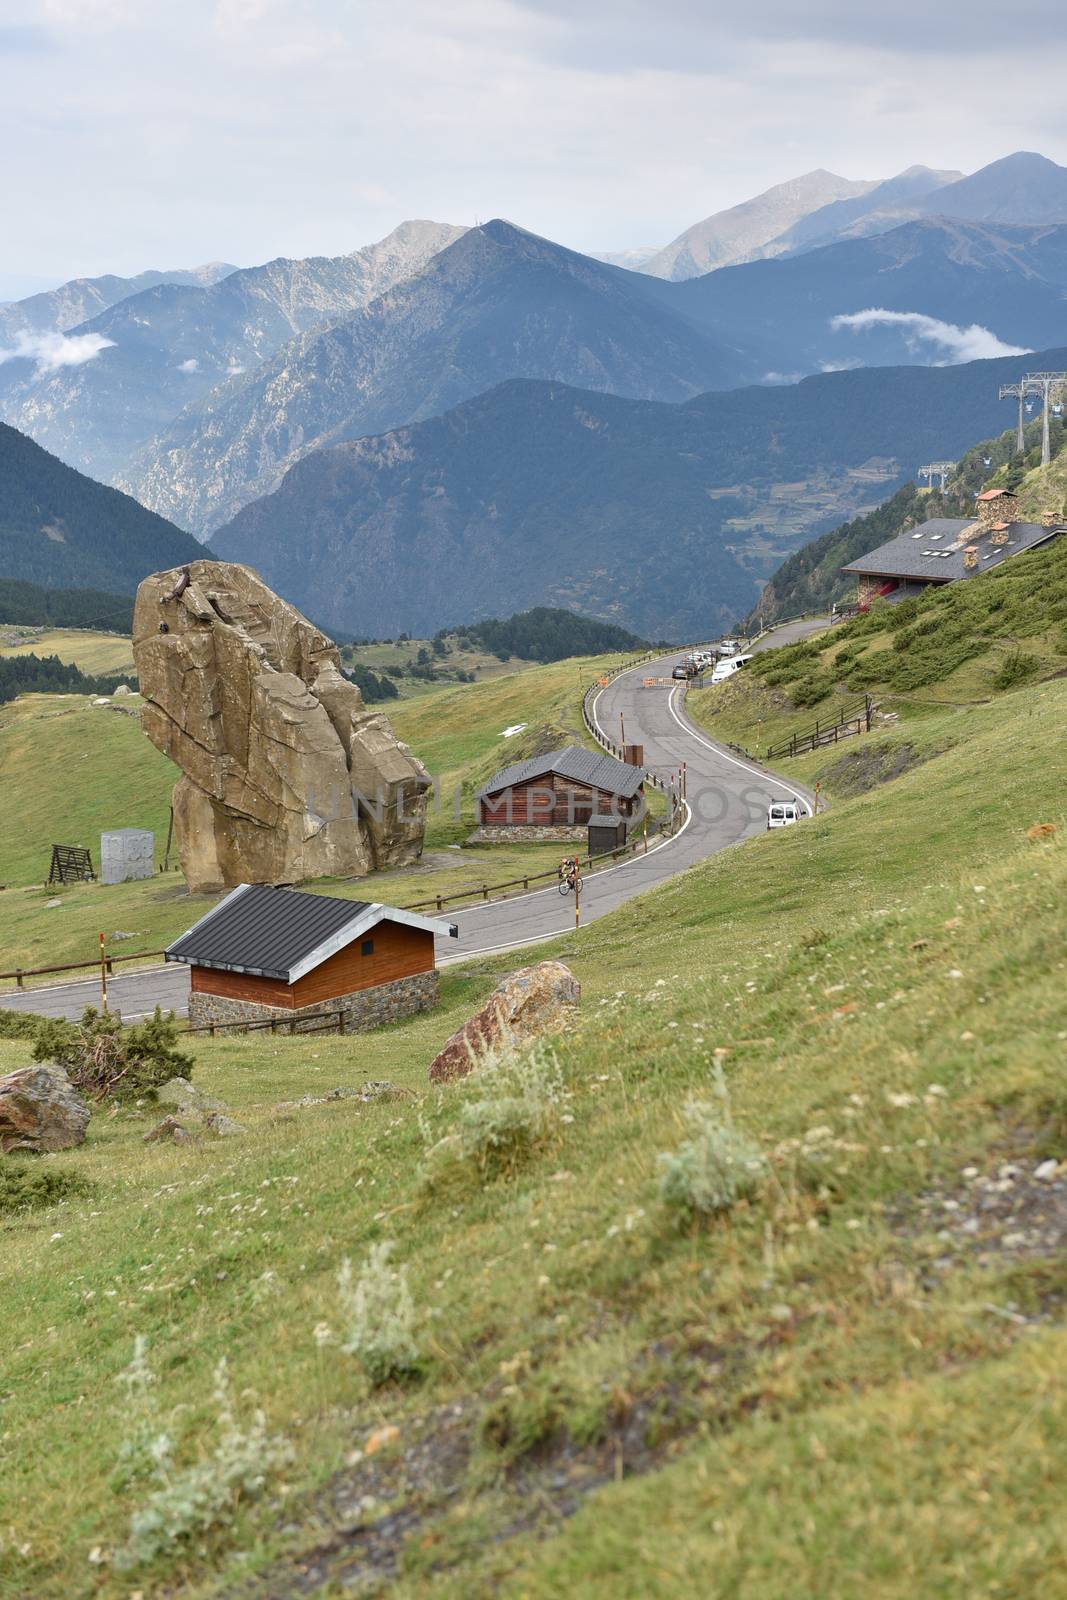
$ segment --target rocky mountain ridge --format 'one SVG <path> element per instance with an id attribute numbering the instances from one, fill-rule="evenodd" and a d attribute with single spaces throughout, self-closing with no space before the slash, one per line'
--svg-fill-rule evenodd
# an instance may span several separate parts
<path id="1" fill-rule="evenodd" d="M 95 356 L 80 363 L 44 369 L 29 358 L 0 365 L 0 414 L 68 463 L 113 482 L 132 453 L 188 405 L 264 361 L 292 337 L 353 313 L 423 266 L 439 250 L 462 235 L 463 228 L 416 220 L 403 224 L 383 240 L 342 256 L 275 260 L 260 266 L 236 270 L 207 287 L 162 282 L 125 298 L 70 331 L 76 336 L 92 336 L 107 343 Z"/>

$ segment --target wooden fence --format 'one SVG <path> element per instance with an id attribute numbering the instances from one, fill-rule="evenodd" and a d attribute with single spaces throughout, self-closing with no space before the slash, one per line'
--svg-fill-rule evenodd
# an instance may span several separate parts
<path id="1" fill-rule="evenodd" d="M 863 699 L 840 709 L 836 721 L 817 720 L 812 726 L 793 734 L 787 739 L 769 747 L 766 753 L 767 759 L 788 756 L 794 757 L 832 743 L 836 744 L 839 740 L 871 729 L 874 708 L 871 696 L 867 694 Z"/>
<path id="2" fill-rule="evenodd" d="M 328 1031 L 343 1034 L 345 1013 L 344 1008 L 333 1008 L 319 1012 L 308 1013 L 290 1018 L 280 1017 L 261 1020 L 214 1022 L 187 1027 L 177 1030 L 182 1034 L 199 1034 L 206 1033 L 211 1037 L 234 1030 L 247 1033 L 253 1031 L 268 1031 L 272 1034 L 287 1031 L 290 1035 L 319 1033 Z M 321 1021 L 321 1025 L 309 1027 L 304 1024 Z"/>

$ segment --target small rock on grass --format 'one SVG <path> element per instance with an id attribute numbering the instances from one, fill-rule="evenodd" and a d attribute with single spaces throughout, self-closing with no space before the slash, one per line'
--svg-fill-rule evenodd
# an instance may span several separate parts
<path id="1" fill-rule="evenodd" d="M 208 1131 L 217 1137 L 227 1137 L 239 1135 L 245 1133 L 247 1129 L 232 1117 L 219 1113 L 212 1113 L 205 1117 L 204 1124 Z"/>
<path id="2" fill-rule="evenodd" d="M 167 1116 L 143 1137 L 143 1143 L 167 1142 L 176 1143 L 190 1142 L 195 1137 L 176 1116 Z"/>
<path id="3" fill-rule="evenodd" d="M 198 1088 L 185 1078 L 176 1077 L 169 1080 L 159 1089 L 157 1098 L 162 1105 L 173 1107 L 183 1113 L 197 1113 L 201 1115 L 226 1112 L 229 1108 L 224 1101 Z"/>

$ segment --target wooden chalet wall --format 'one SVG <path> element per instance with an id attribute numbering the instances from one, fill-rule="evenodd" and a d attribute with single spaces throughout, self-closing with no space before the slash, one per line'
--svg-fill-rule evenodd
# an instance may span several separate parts
<path id="1" fill-rule="evenodd" d="M 434 938 L 430 932 L 394 922 L 382 921 L 363 938 L 357 939 L 290 986 L 280 980 L 193 965 L 191 969 L 191 991 L 278 1007 L 297 1008 L 329 1001 L 345 995 L 434 969 Z M 366 940 L 373 941 L 373 952 L 367 956 L 360 953 Z"/>
<path id="2" fill-rule="evenodd" d="M 483 797 L 479 802 L 479 822 L 484 825 L 568 826 L 584 824 L 594 812 L 610 812 L 625 816 L 631 815 L 636 802 L 634 798 L 618 796 L 607 790 L 595 789 L 554 773 Z"/>

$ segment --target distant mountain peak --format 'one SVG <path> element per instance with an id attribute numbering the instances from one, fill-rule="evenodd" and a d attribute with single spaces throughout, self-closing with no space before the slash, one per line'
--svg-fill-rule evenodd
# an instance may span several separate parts
<path id="1" fill-rule="evenodd" d="M 875 187 L 876 180 L 849 180 L 820 168 L 790 179 L 745 202 L 715 214 L 692 226 L 639 269 L 649 275 L 678 281 L 702 275 L 718 268 L 745 263 L 764 254 L 768 245 L 805 216 L 836 201 L 860 195 Z"/>

